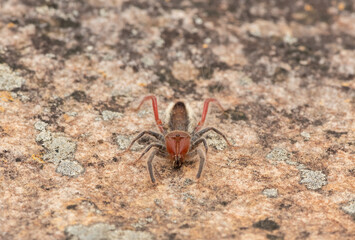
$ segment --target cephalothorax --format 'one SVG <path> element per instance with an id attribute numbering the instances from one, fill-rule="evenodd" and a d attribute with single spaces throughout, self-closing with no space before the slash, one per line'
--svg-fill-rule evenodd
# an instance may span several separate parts
<path id="1" fill-rule="evenodd" d="M 168 121 L 165 127 L 159 117 L 157 104 L 157 100 L 155 96 L 146 96 L 140 103 L 137 110 L 141 107 L 144 102 L 148 100 L 152 100 L 153 110 L 157 126 L 161 133 L 150 131 L 143 131 L 135 138 L 132 141 L 125 152 L 130 150 L 133 144 L 145 135 L 151 135 L 156 141 L 147 146 L 137 161 L 141 159 L 148 151 L 152 150 L 147 162 L 148 170 L 151 180 L 154 184 L 155 178 L 153 173 L 152 162 L 156 155 L 169 158 L 172 160 L 173 166 L 177 168 L 181 166 L 186 158 L 198 155 L 200 159 L 199 166 L 196 178 L 200 178 L 206 159 L 208 150 L 208 146 L 205 138 L 201 137 L 207 132 L 212 131 L 222 136 L 229 146 L 231 145 L 223 133 L 213 127 L 208 127 L 201 130 L 201 129 L 204 124 L 210 102 L 215 102 L 219 108 L 223 111 L 223 109 L 219 101 L 213 98 L 209 98 L 205 100 L 201 119 L 194 129 L 192 125 L 191 116 L 186 104 L 182 101 L 178 101 L 174 103 L 167 113 Z M 198 148 L 203 143 L 204 151 Z"/>

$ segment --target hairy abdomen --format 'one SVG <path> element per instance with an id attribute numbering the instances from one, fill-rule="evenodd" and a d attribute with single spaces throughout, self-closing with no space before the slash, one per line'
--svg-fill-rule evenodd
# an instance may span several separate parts
<path id="1" fill-rule="evenodd" d="M 173 106 L 172 111 L 170 117 L 169 126 L 171 130 L 177 130 L 184 131 L 188 131 L 189 121 L 186 107 L 184 103 L 182 102 L 178 102 Z"/>

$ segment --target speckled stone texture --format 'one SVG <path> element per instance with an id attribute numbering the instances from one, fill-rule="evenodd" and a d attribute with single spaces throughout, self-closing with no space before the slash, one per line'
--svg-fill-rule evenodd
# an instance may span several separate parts
<path id="1" fill-rule="evenodd" d="M 0 0 L 0 239 L 81 239 L 170 239 L 355 239 L 355 231 L 355 1 L 311 1 L 173 0 L 130 1 L 116 0 L 101 1 L 37 0 Z M 153 185 L 146 170 L 146 157 L 134 163 L 151 139 L 146 137 L 134 145 L 132 151 L 121 155 L 131 139 L 144 129 L 157 131 L 150 103 L 145 103 L 138 112 L 133 110 L 141 97 L 150 94 L 157 95 L 161 117 L 169 104 L 177 99 L 185 99 L 200 118 L 204 98 L 217 97 L 226 110 L 223 114 L 213 104 L 206 125 L 219 128 L 238 149 L 228 148 L 223 139 L 212 133 L 205 136 L 209 145 L 208 161 L 200 180 L 195 180 L 199 159 L 191 159 L 179 169 L 174 169 L 169 159 L 155 158 L 154 167 L 157 183 Z"/>

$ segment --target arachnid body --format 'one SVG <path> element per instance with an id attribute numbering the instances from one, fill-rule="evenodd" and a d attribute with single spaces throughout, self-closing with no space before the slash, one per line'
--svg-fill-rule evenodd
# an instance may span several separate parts
<path id="1" fill-rule="evenodd" d="M 223 109 L 219 101 L 213 98 L 209 98 L 205 100 L 201 119 L 197 126 L 193 128 L 190 112 L 186 104 L 182 101 L 175 102 L 167 112 L 167 124 L 165 127 L 159 117 L 157 104 L 157 100 L 155 96 L 146 96 L 140 103 L 137 110 L 141 107 L 144 102 L 148 100 L 152 101 L 154 115 L 157 126 L 161 132 L 159 133 L 147 130 L 142 132 L 135 137 L 125 151 L 129 151 L 133 144 L 145 135 L 151 135 L 156 141 L 147 146 L 137 161 L 141 159 L 146 153 L 152 149 L 147 161 L 147 166 L 151 181 L 154 183 L 155 179 L 153 172 L 152 161 L 156 155 L 167 158 L 170 158 L 175 168 L 179 168 L 183 163 L 185 159 L 198 155 L 200 159 L 199 166 L 196 178 L 200 178 L 207 157 L 208 147 L 206 140 L 203 136 L 206 132 L 213 131 L 222 136 L 229 146 L 231 145 L 224 134 L 214 127 L 209 127 L 201 129 L 204 124 L 207 115 L 209 103 L 214 101 L 223 112 Z M 197 147 L 203 143 L 204 151 Z"/>

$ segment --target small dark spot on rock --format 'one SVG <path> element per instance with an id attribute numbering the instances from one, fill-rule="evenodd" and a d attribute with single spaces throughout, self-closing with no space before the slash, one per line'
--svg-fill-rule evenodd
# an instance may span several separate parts
<path id="1" fill-rule="evenodd" d="M 41 189 L 48 191 L 56 187 L 52 186 L 43 185 L 42 184 Z"/>
<path id="2" fill-rule="evenodd" d="M 52 113 L 56 113 L 59 106 L 63 105 L 64 103 L 63 99 L 59 97 L 54 99 L 50 101 L 49 100 L 50 109 Z"/>
<path id="3" fill-rule="evenodd" d="M 132 67 L 132 68 L 135 73 L 139 72 L 139 66 L 135 65 L 133 66 Z"/>
<path id="4" fill-rule="evenodd" d="M 105 142 L 101 139 L 99 140 L 98 141 L 99 144 L 103 144 Z"/>
<path id="5" fill-rule="evenodd" d="M 319 119 L 312 122 L 314 123 L 311 123 L 315 126 L 319 126 L 323 125 L 323 121 Z"/>
<path id="6" fill-rule="evenodd" d="M 85 102 L 87 99 L 86 93 L 83 91 L 79 91 L 78 90 L 74 91 L 71 95 L 71 97 L 74 97 L 72 98 L 79 102 Z"/>
<path id="7" fill-rule="evenodd" d="M 22 161 L 21 158 L 16 158 L 15 161 L 17 162 L 21 162 Z"/>
<path id="8" fill-rule="evenodd" d="M 177 235 L 177 233 L 170 233 L 166 234 L 168 238 L 168 240 L 175 240 L 175 239 Z"/>
<path id="9" fill-rule="evenodd" d="M 131 1 L 125 1 L 122 3 L 121 10 L 122 12 L 128 9 L 132 6 L 133 6 L 140 9 L 147 10 L 149 8 L 149 4 L 147 2 L 134 0 L 129 0 Z"/>
<path id="10" fill-rule="evenodd" d="M 118 162 L 118 158 L 117 157 L 113 157 L 112 160 L 114 162 Z"/>
<path id="11" fill-rule="evenodd" d="M 187 186 L 188 185 L 192 185 L 194 182 L 192 179 L 188 178 L 186 178 L 184 182 L 184 185 Z"/>
<path id="12" fill-rule="evenodd" d="M 279 67 L 275 70 L 274 76 L 273 74 L 272 82 L 274 83 L 285 82 L 283 81 L 287 80 L 288 75 L 288 71 L 286 69 Z"/>
<path id="13" fill-rule="evenodd" d="M 232 120 L 236 121 L 243 120 L 245 121 L 248 120 L 248 119 L 245 113 L 244 113 L 240 111 L 234 111 L 231 115 Z"/>
<path id="14" fill-rule="evenodd" d="M 263 230 L 271 231 L 279 229 L 280 227 L 275 221 L 271 220 L 270 221 L 267 217 L 265 220 L 262 220 L 255 223 L 253 225 L 254 228 L 265 229 Z"/>
<path id="15" fill-rule="evenodd" d="M 219 203 L 223 206 L 226 206 L 230 203 L 227 201 L 223 201 Z"/>
<path id="16" fill-rule="evenodd" d="M 164 41 L 164 47 L 168 48 L 172 46 L 173 41 L 179 36 L 179 32 L 177 30 L 173 29 L 172 30 L 168 29 L 164 29 L 161 33 L 161 37 Z"/>
<path id="17" fill-rule="evenodd" d="M 63 126 L 57 126 L 56 129 L 57 132 L 65 132 L 65 127 Z"/>
<path id="18" fill-rule="evenodd" d="M 122 42 L 122 40 L 126 42 L 131 41 L 135 39 L 139 39 L 142 38 L 142 35 L 136 27 L 130 24 L 126 24 L 124 28 L 121 31 L 119 37 L 120 35 L 120 39 Z"/>
<path id="19" fill-rule="evenodd" d="M 65 49 L 65 42 L 63 41 L 51 38 L 48 36 L 44 34 L 37 34 L 31 37 L 31 39 L 32 43 L 35 48 L 43 53 L 49 53 L 58 54 L 63 52 L 63 49 Z"/>
<path id="20" fill-rule="evenodd" d="M 186 223 L 182 225 L 181 224 L 180 229 L 182 229 L 190 228 L 190 225 Z"/>
<path id="21" fill-rule="evenodd" d="M 306 231 L 302 231 L 298 237 L 296 238 L 300 240 L 307 239 L 310 235 L 310 233 Z"/>
<path id="22" fill-rule="evenodd" d="M 97 189 L 101 189 L 103 187 L 100 185 L 96 185 L 95 188 Z"/>
<path id="23" fill-rule="evenodd" d="M 194 32 L 193 33 L 189 32 L 185 32 L 184 35 L 185 42 L 189 44 L 197 45 L 202 43 L 203 42 L 201 38 L 198 33 Z"/>
<path id="24" fill-rule="evenodd" d="M 23 4 L 31 7 L 46 6 L 50 8 L 58 9 L 58 5 L 55 1 L 39 0 L 21 0 L 21 1 Z"/>
<path id="25" fill-rule="evenodd" d="M 80 22 L 73 20 L 69 18 L 67 18 L 57 17 L 56 20 L 58 24 L 59 27 L 62 28 L 76 28 L 80 27 Z"/>
<path id="26" fill-rule="evenodd" d="M 217 82 L 219 83 L 212 84 L 208 86 L 208 88 L 209 92 L 214 93 L 223 91 L 223 90 L 227 87 L 222 84 L 223 83 Z"/>
<path id="27" fill-rule="evenodd" d="M 326 150 L 327 154 L 332 155 L 336 154 L 337 153 L 337 149 L 333 148 L 334 147 L 330 147 Z"/>
<path id="28" fill-rule="evenodd" d="M 288 200 L 284 200 L 279 206 L 279 210 L 284 210 L 282 209 L 288 210 L 292 205 L 290 201 Z"/>
<path id="29" fill-rule="evenodd" d="M 72 205 L 68 205 L 66 208 L 69 210 L 76 210 L 77 206 L 78 205 L 74 204 Z"/>
<path id="30" fill-rule="evenodd" d="M 267 239 L 272 240 L 282 240 L 285 238 L 282 236 L 280 236 L 268 234 L 266 236 Z"/>
<path id="31" fill-rule="evenodd" d="M 249 76 L 253 81 L 253 82 L 257 83 L 263 81 L 267 74 L 266 66 L 261 64 L 257 64 L 259 65 L 246 66 L 243 68 L 244 72 L 246 72 L 250 73 L 250 76 Z"/>
<path id="32" fill-rule="evenodd" d="M 242 110 L 241 111 L 237 105 L 234 110 L 230 109 L 226 110 L 224 113 L 228 115 L 232 120 L 233 121 L 241 121 L 239 120 L 247 121 L 248 119 L 248 118 L 245 113 Z M 223 117 L 225 115 L 222 115 L 222 119 Z"/>
<path id="33" fill-rule="evenodd" d="M 22 70 L 30 71 L 30 70 L 26 68 L 23 64 L 19 63 L 21 62 L 20 60 L 22 56 L 21 57 L 21 53 L 14 49 L 9 46 L 6 47 L 6 48 L 1 51 L 0 52 L 0 63 L 5 63 L 10 66 L 13 70 L 21 69 Z"/>
<path id="34" fill-rule="evenodd" d="M 83 51 L 83 45 L 74 45 L 74 46 L 66 50 L 64 54 L 63 53 L 64 58 L 68 58 L 72 55 L 79 54 L 77 53 L 82 53 Z M 75 82 L 80 82 L 79 78 L 78 80 L 75 80 Z"/>
<path id="35" fill-rule="evenodd" d="M 106 205 L 110 204 L 110 202 L 106 201 L 104 201 L 102 202 Z"/>
<path id="36" fill-rule="evenodd" d="M 340 136 L 345 135 L 349 132 L 337 132 L 332 130 L 328 130 L 325 132 L 329 135 L 331 135 L 337 138 L 342 137 Z"/>
<path id="37" fill-rule="evenodd" d="M 98 166 L 103 168 L 104 166 L 105 168 L 105 164 L 102 162 L 98 164 Z"/>
<path id="38" fill-rule="evenodd" d="M 199 77 L 206 79 L 210 79 L 213 75 L 213 74 L 216 69 L 219 70 L 225 70 L 230 69 L 230 66 L 227 64 L 223 62 L 213 62 L 212 64 L 203 66 L 204 67 L 199 68 Z"/>
<path id="39" fill-rule="evenodd" d="M 84 73 L 83 78 L 89 82 L 93 82 L 99 78 L 99 77 L 95 75 L 91 75 L 89 76 L 85 74 Z"/>
<path id="40" fill-rule="evenodd" d="M 350 92 L 348 91 L 352 88 L 344 86 L 343 86 L 342 85 L 341 90 L 345 92 Z"/>
<path id="41" fill-rule="evenodd" d="M 199 77 L 206 79 L 210 79 L 213 75 L 214 71 L 214 69 L 210 67 L 202 67 L 200 68 L 199 69 Z"/>

